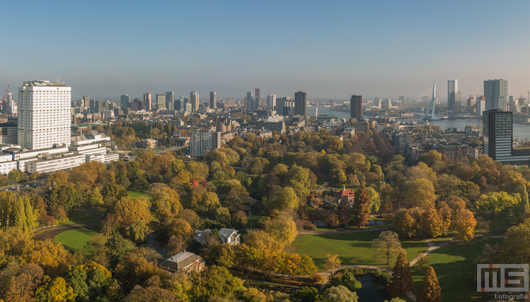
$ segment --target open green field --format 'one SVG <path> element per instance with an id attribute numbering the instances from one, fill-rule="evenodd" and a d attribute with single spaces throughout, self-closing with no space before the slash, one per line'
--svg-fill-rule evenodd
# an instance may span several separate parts
<path id="1" fill-rule="evenodd" d="M 374 258 L 374 252 L 371 247 L 372 240 L 378 237 L 381 231 L 373 231 L 371 232 L 358 232 L 330 234 L 312 234 L 298 235 L 297 239 L 286 249 L 290 251 L 311 256 L 319 269 L 324 271 L 324 264 L 327 254 L 338 255 L 343 265 L 370 265 L 386 267 L 386 261 L 379 260 Z M 409 261 L 413 259 L 422 252 L 426 251 L 428 247 L 424 241 L 420 240 L 412 241 L 401 241 L 402 246 L 407 252 L 407 257 Z M 393 267 L 394 263 L 390 262 L 390 267 Z"/>
<path id="2" fill-rule="evenodd" d="M 53 240 L 53 242 L 60 243 L 64 245 L 67 250 L 73 251 L 77 251 L 79 250 L 84 251 L 84 247 L 86 243 L 92 239 L 94 235 L 100 231 L 100 228 L 96 228 L 94 229 L 77 229 L 65 231 L 57 235 Z"/>
<path id="3" fill-rule="evenodd" d="M 428 263 L 421 269 L 418 264 L 412 267 L 412 274 L 415 282 L 415 288 L 413 292 L 417 294 L 423 277 L 426 265 L 432 266 L 435 270 L 442 289 L 442 294 L 444 297 L 444 301 L 486 301 L 493 298 L 492 293 L 486 294 L 481 294 L 476 292 L 476 283 L 473 278 L 473 272 L 476 272 L 476 263 L 474 260 L 482 251 L 483 246 L 487 243 L 491 245 L 497 243 L 502 242 L 502 238 L 478 238 L 466 243 L 458 243 L 449 245 L 438 249 L 432 252 L 428 256 Z"/>
<path id="4" fill-rule="evenodd" d="M 152 198 L 151 196 L 143 192 L 139 191 L 128 191 L 128 193 L 129 197 L 134 198 L 141 197 L 145 197 L 151 200 Z"/>

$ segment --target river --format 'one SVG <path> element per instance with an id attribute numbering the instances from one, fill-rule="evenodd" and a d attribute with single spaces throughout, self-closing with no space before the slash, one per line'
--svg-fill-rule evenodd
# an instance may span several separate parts
<path id="1" fill-rule="evenodd" d="M 434 125 L 440 126 L 442 130 L 449 128 L 456 128 L 460 131 L 464 130 L 465 126 L 477 125 L 482 130 L 482 119 L 455 119 L 453 120 L 437 120 L 429 121 L 429 124 Z M 513 138 L 521 140 L 524 139 L 530 139 L 530 124 L 519 124 L 515 123 L 513 126 Z M 318 107 L 318 115 L 334 115 L 341 119 L 350 119 L 350 113 L 342 111 L 331 111 L 329 107 Z M 396 121 L 423 121 L 421 116 L 417 118 L 412 118 L 396 119 Z M 315 114 L 316 107 L 311 107 L 307 109 L 307 114 L 310 116 Z M 366 115 L 365 118 L 369 118 Z"/>

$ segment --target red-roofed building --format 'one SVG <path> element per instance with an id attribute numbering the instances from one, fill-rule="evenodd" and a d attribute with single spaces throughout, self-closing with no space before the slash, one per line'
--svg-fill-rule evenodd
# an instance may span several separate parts
<path id="1" fill-rule="evenodd" d="M 337 199 L 338 203 L 345 202 L 347 202 L 351 204 L 349 205 L 353 205 L 354 201 L 355 191 L 354 191 L 351 189 L 349 189 L 343 188 L 343 190 L 339 190 L 334 192 L 334 197 Z"/>

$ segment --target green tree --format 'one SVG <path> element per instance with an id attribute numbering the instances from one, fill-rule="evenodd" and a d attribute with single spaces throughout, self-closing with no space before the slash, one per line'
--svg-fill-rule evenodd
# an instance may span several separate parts
<path id="1" fill-rule="evenodd" d="M 89 197 L 89 204 L 95 206 L 103 206 L 104 204 L 103 197 L 100 193 L 99 189 L 96 186 L 92 192 Z"/>
<path id="2" fill-rule="evenodd" d="M 112 267 L 115 267 L 118 263 L 122 262 L 127 252 L 131 250 L 131 246 L 129 242 L 122 237 L 119 233 L 115 231 L 105 244 L 106 249 L 107 248 L 109 260 Z"/>
<path id="3" fill-rule="evenodd" d="M 212 301 L 211 298 L 218 296 L 226 297 L 233 293 L 237 290 L 242 288 L 243 286 L 240 279 L 232 276 L 232 275 L 226 268 L 213 265 L 199 274 L 196 273 L 192 275 L 193 285 L 191 292 L 191 296 L 193 297 L 193 301 L 202 302 L 207 302 Z"/>
<path id="4" fill-rule="evenodd" d="M 10 181 L 14 183 L 18 183 L 24 180 L 24 172 L 21 171 L 17 169 L 13 169 L 8 173 L 8 177 Z"/>
<path id="5" fill-rule="evenodd" d="M 388 230 L 389 231 L 384 231 L 380 233 L 379 237 L 372 241 L 372 249 L 374 249 L 374 255 L 381 258 L 386 259 L 386 264 L 389 265 L 391 259 L 396 257 L 404 251 L 399 240 L 398 234 L 392 231 Z"/>
<path id="6" fill-rule="evenodd" d="M 263 229 L 267 233 L 273 238 L 283 244 L 288 245 L 293 242 L 296 237 L 298 232 L 295 223 L 290 215 L 283 213 L 271 219 L 265 220 Z"/>
<path id="7" fill-rule="evenodd" d="M 414 282 L 412 278 L 409 263 L 406 257 L 405 253 L 401 252 L 397 259 L 393 270 L 393 274 L 390 283 L 390 290 L 392 295 L 402 297 L 406 291 L 411 291 L 414 287 Z"/>
<path id="8" fill-rule="evenodd" d="M 370 206 L 371 213 L 376 213 L 379 211 L 381 204 L 379 194 L 375 189 L 371 187 L 367 187 L 366 190 L 370 200 L 369 208 Z"/>
<path id="9" fill-rule="evenodd" d="M 507 230 L 504 240 L 502 244 L 502 248 L 505 255 L 505 259 L 506 263 L 530 263 L 530 219 L 526 219 L 525 221 L 517 226 L 512 227 Z"/>
<path id="10" fill-rule="evenodd" d="M 325 291 L 323 297 L 326 302 L 357 302 L 358 298 L 356 293 L 352 292 L 347 288 L 345 286 L 339 285 L 340 286 L 332 287 L 330 288 Z"/>
<path id="11" fill-rule="evenodd" d="M 441 302 L 443 298 L 441 292 L 441 288 L 438 281 L 436 274 L 432 266 L 428 266 L 426 269 L 426 273 L 423 279 L 418 292 L 417 302 Z"/>
<path id="12" fill-rule="evenodd" d="M 317 288 L 313 287 L 308 287 L 306 286 L 301 289 L 299 293 L 299 298 L 300 296 L 301 301 L 312 302 L 318 301 L 320 298 L 319 292 Z"/>
<path id="13" fill-rule="evenodd" d="M 366 189 L 362 188 L 356 192 L 355 201 L 352 210 L 352 218 L 353 224 L 359 227 L 367 225 L 369 220 L 370 212 L 370 200 Z"/>

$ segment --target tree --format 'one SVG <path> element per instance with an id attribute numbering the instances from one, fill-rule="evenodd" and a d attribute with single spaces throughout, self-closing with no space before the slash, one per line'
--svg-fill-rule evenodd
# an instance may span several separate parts
<path id="1" fill-rule="evenodd" d="M 520 202 L 515 197 L 511 195 L 506 192 L 492 192 L 482 195 L 475 203 L 475 207 L 479 213 L 485 213 L 492 211 L 492 220 L 496 211 L 501 211 L 505 208 L 514 205 Z"/>
<path id="2" fill-rule="evenodd" d="M 394 222 L 396 230 L 397 233 L 403 238 L 411 238 L 416 236 L 416 222 L 414 218 L 409 214 L 409 210 L 400 210 L 396 215 Z"/>
<path id="3" fill-rule="evenodd" d="M 343 170 L 341 169 L 337 169 L 332 172 L 333 176 L 330 183 L 332 186 L 339 187 L 343 185 L 346 182 L 347 178 Z"/>
<path id="4" fill-rule="evenodd" d="M 474 233 L 474 229 L 477 223 L 476 219 L 475 219 L 473 214 L 469 209 L 464 209 L 456 214 L 454 218 L 454 224 L 455 228 L 458 233 L 456 238 L 463 241 L 468 241 L 473 239 Z"/>
<path id="5" fill-rule="evenodd" d="M 210 298 L 217 296 L 221 296 L 226 297 L 233 293 L 238 289 L 242 287 L 241 279 L 233 277 L 229 271 L 226 268 L 213 265 L 206 270 L 204 270 L 199 274 L 193 274 L 193 286 L 190 291 L 193 301 L 202 302 L 207 302 L 211 301 Z"/>
<path id="6" fill-rule="evenodd" d="M 96 186 L 90 195 L 89 200 L 89 204 L 95 206 L 103 206 L 104 204 L 103 198 L 98 188 Z"/>
<path id="7" fill-rule="evenodd" d="M 366 190 L 370 200 L 370 204 L 369 205 L 371 213 L 376 213 L 379 211 L 381 204 L 380 198 L 378 193 L 375 189 L 371 187 L 367 187 Z"/>
<path id="8" fill-rule="evenodd" d="M 123 197 L 115 203 L 110 212 L 110 214 L 114 215 L 115 221 L 125 230 L 132 226 L 135 222 L 139 221 L 143 221 L 147 226 L 151 220 L 150 203 L 148 199 L 144 197 L 133 198 L 127 197 Z"/>
<path id="9" fill-rule="evenodd" d="M 355 200 L 352 211 L 352 216 L 353 224 L 359 227 L 367 225 L 369 220 L 370 212 L 370 199 L 367 192 L 363 187 L 356 192 Z"/>
<path id="10" fill-rule="evenodd" d="M 402 302 L 406 302 L 406 301 L 398 297 L 394 297 L 396 298 L 392 298 L 390 301 L 388 300 L 383 301 L 385 302 Z"/>
<path id="11" fill-rule="evenodd" d="M 530 219 L 526 219 L 525 221 L 517 226 L 512 227 L 507 230 L 504 241 L 501 245 L 505 255 L 505 259 L 506 263 L 530 263 Z"/>
<path id="12" fill-rule="evenodd" d="M 193 230 L 188 222 L 182 219 L 174 219 L 171 223 L 168 229 L 168 235 L 171 236 L 180 236 L 184 239 L 192 235 L 193 234 Z"/>
<path id="13" fill-rule="evenodd" d="M 426 211 L 421 215 L 420 224 L 422 229 L 425 234 L 431 238 L 434 238 L 442 235 L 443 231 L 443 221 L 441 216 L 435 208 Z"/>
<path id="14" fill-rule="evenodd" d="M 10 181 L 14 183 L 18 183 L 24 180 L 24 172 L 21 171 L 17 169 L 13 169 L 8 173 L 8 177 Z"/>
<path id="15" fill-rule="evenodd" d="M 272 200 L 270 202 L 268 206 L 268 210 L 270 211 L 274 210 L 281 211 L 288 209 L 292 209 L 296 210 L 298 207 L 298 197 L 295 192 L 295 190 L 291 187 L 284 187 L 276 197 Z"/>
<path id="16" fill-rule="evenodd" d="M 74 292 L 72 287 L 67 285 L 65 279 L 58 277 L 50 281 L 49 278 L 44 281 L 46 282 L 36 290 L 35 297 L 36 302 L 52 302 L 73 301 L 76 296 Z"/>
<path id="17" fill-rule="evenodd" d="M 323 296 L 325 301 L 328 302 L 357 302 L 358 298 L 356 293 L 352 292 L 347 288 L 344 286 L 340 285 L 338 286 L 329 288 L 329 289 L 325 291 Z"/>
<path id="18" fill-rule="evenodd" d="M 176 236 L 172 235 L 169 240 L 168 244 L 165 251 L 166 257 L 167 258 L 168 258 L 179 253 L 183 251 L 185 244 L 182 236 Z"/>
<path id="19" fill-rule="evenodd" d="M 443 298 L 441 292 L 441 288 L 438 281 L 436 274 L 432 266 L 428 266 L 426 269 L 426 273 L 423 279 L 418 292 L 418 296 L 416 301 L 421 302 L 441 302 Z"/>
<path id="20" fill-rule="evenodd" d="M 406 257 L 405 253 L 401 252 L 397 259 L 393 270 L 393 274 L 390 283 L 390 290 L 392 295 L 402 297 L 406 291 L 411 291 L 414 287 L 414 282 L 412 278 L 409 263 Z"/>
<path id="21" fill-rule="evenodd" d="M 300 297 L 301 301 L 314 302 L 319 300 L 320 298 L 319 292 L 317 288 L 313 287 L 308 287 L 306 286 L 301 289 L 299 293 L 299 299 Z"/>
<path id="22" fill-rule="evenodd" d="M 521 202 L 523 206 L 524 211 L 525 213 L 530 211 L 530 206 L 528 194 L 526 187 L 527 186 L 523 186 L 522 192 L 521 195 Z"/>
<path id="23" fill-rule="evenodd" d="M 281 213 L 281 214 L 271 219 L 266 220 L 263 225 L 263 230 L 267 233 L 273 238 L 284 245 L 288 245 L 293 242 L 296 237 L 298 233 L 296 227 L 296 225 L 291 216 L 285 213 Z"/>
<path id="24" fill-rule="evenodd" d="M 435 190 L 433 185 L 431 181 L 425 178 L 421 178 L 415 180 L 407 186 L 404 197 L 409 207 L 420 207 L 424 209 L 434 208 L 434 202 L 436 199 Z"/>
<path id="25" fill-rule="evenodd" d="M 328 270 L 332 270 L 334 275 L 334 270 L 339 267 L 340 267 L 341 263 L 340 258 L 339 260 L 338 255 L 333 255 L 327 254 L 325 263 L 324 268 Z"/>
<path id="26" fill-rule="evenodd" d="M 114 232 L 108 240 L 105 245 L 107 249 L 110 262 L 111 266 L 114 267 L 121 262 L 128 251 L 131 250 L 131 246 L 129 242 L 122 237 L 118 232 Z"/>
<path id="27" fill-rule="evenodd" d="M 397 257 L 403 250 L 399 240 L 398 234 L 394 232 L 389 230 L 390 231 L 384 231 L 380 233 L 379 237 L 372 241 L 372 249 L 374 249 L 376 257 L 381 257 L 386 260 L 386 264 L 389 265 L 391 259 Z"/>

